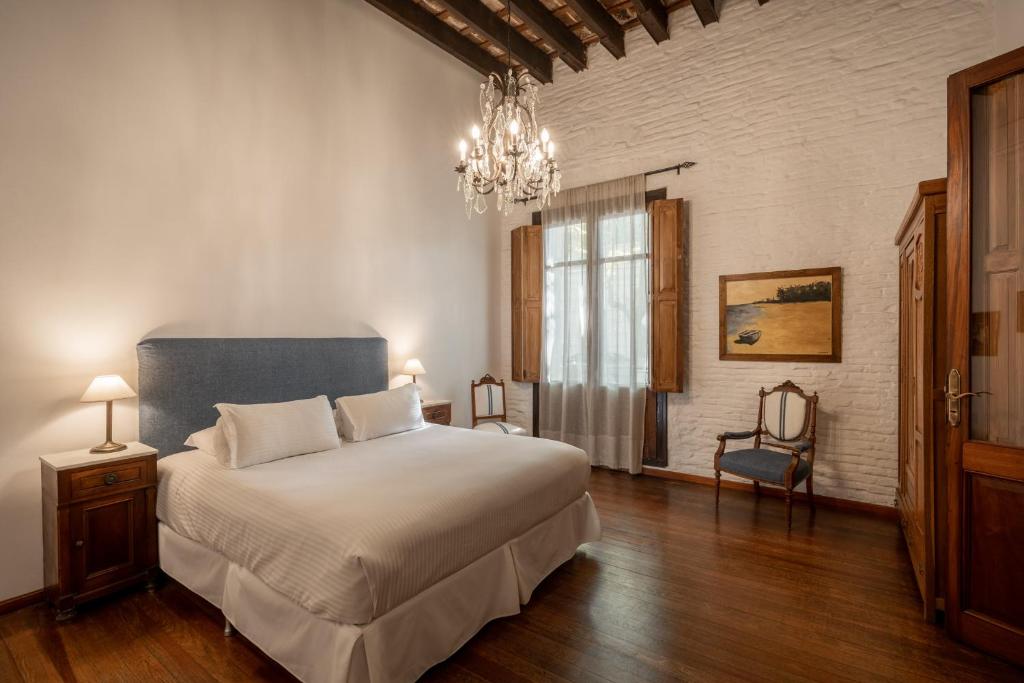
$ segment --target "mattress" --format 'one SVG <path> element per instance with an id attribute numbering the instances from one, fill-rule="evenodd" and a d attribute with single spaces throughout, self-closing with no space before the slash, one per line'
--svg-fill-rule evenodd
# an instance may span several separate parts
<path id="1" fill-rule="evenodd" d="M 360 443 L 346 443 L 339 449 L 285 459 L 238 470 L 224 469 L 213 457 L 193 450 L 160 459 L 157 517 L 175 532 L 213 550 L 252 573 L 266 585 L 315 615 L 345 624 L 366 624 L 561 511 L 585 494 L 590 468 L 584 452 L 558 442 L 430 425 L 422 429 Z"/>

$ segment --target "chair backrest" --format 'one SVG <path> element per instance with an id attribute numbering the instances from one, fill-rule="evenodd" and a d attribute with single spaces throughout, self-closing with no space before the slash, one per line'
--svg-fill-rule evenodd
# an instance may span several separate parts
<path id="1" fill-rule="evenodd" d="M 505 386 L 503 380 L 497 380 L 489 374 L 485 374 L 479 381 L 471 383 L 472 420 L 474 428 L 480 420 L 487 420 L 494 419 L 502 421 L 506 421 L 505 400 Z"/>
<path id="2" fill-rule="evenodd" d="M 759 394 L 761 403 L 760 408 L 759 422 L 762 432 L 781 442 L 791 442 L 809 437 L 813 440 L 816 416 L 817 392 L 808 397 L 801 388 L 787 379 L 785 382 L 766 392 L 764 388 L 760 389 Z"/>

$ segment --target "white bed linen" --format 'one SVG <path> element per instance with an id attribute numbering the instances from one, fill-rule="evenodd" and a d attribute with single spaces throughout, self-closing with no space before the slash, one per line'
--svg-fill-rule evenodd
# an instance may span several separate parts
<path id="1" fill-rule="evenodd" d="M 585 494 L 590 468 L 584 452 L 565 444 L 537 439 L 510 439 L 502 435 L 431 425 L 422 429 L 238 470 L 223 469 L 213 458 L 195 450 L 160 459 L 157 517 L 179 535 L 196 541 L 256 576 L 262 583 L 314 614 L 345 624 L 366 624 L 555 515 Z"/>
<path id="2" fill-rule="evenodd" d="M 590 497 L 585 495 L 516 539 L 505 544 L 411 598 L 368 625 L 341 624 L 312 614 L 267 586 L 250 572 L 202 545 L 181 536 L 161 522 L 158 535 L 161 568 L 172 577 L 222 610 L 238 631 L 301 680 L 310 683 L 396 683 L 415 680 L 431 666 L 449 657 L 490 620 L 518 613 L 542 579 L 574 555 L 579 545 L 600 539 L 600 522 Z"/>

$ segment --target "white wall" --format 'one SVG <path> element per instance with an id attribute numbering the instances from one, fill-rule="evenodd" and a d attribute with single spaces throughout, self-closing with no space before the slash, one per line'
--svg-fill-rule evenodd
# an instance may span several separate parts
<path id="1" fill-rule="evenodd" d="M 641 29 L 627 34 L 627 57 L 617 63 L 601 48 L 590 49 L 591 68 L 578 76 L 558 67 L 554 85 L 541 89 L 539 117 L 561 144 L 565 187 L 572 187 L 694 159 L 699 165 L 681 174 L 650 177 L 648 188 L 667 187 L 669 196 L 687 198 L 690 223 L 688 368 L 685 393 L 669 397 L 669 469 L 710 476 L 717 432 L 754 426 L 758 388 L 790 379 L 821 394 L 815 492 L 891 506 L 896 482 L 897 352 L 897 256 L 892 240 L 918 180 L 945 176 L 945 81 L 948 74 L 997 54 L 992 7 L 980 0 L 862 0 L 781 0 L 764 5 L 736 0 L 726 4 L 720 23 L 703 28 L 688 9 L 671 14 L 672 39 L 656 47 Z M 839 265 L 844 269 L 843 363 L 833 364 L 727 362 L 718 360 L 718 276 L 725 274 Z M 505 221 L 502 237 L 502 352 L 504 376 L 509 377 L 508 229 L 530 221 L 525 211 Z M 528 385 L 519 385 L 512 393 L 512 418 L 528 426 L 531 412 Z"/>
<path id="2" fill-rule="evenodd" d="M 38 455 L 102 442 L 103 406 L 76 403 L 92 375 L 115 372 L 136 383 L 135 343 L 146 336 L 329 336 L 381 334 L 389 339 L 393 371 L 410 355 L 420 356 L 429 373 L 420 380 L 427 396 L 455 398 L 456 423 L 468 423 L 468 381 L 497 366 L 495 298 L 486 285 L 497 276 L 499 250 L 495 218 L 466 220 L 451 170 L 459 131 L 474 113 L 479 76 L 360 0 L 114 0 L 25 2 L 0 0 L 0 434 L 0 599 L 42 587 Z M 115 439 L 137 437 L 136 401 L 124 401 L 116 405 Z"/>
<path id="3" fill-rule="evenodd" d="M 993 15 L 996 44 L 995 53 L 1000 54 L 1024 46 L 1024 0 L 993 0 Z"/>

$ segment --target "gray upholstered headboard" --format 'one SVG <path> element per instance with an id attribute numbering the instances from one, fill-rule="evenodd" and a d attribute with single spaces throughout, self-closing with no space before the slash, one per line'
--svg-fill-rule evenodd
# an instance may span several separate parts
<path id="1" fill-rule="evenodd" d="M 388 386 L 387 341 L 382 338 L 155 338 L 142 341 L 137 346 L 139 366 L 140 440 L 158 450 L 161 456 L 186 450 L 183 443 L 190 433 L 213 425 L 219 415 L 213 405 L 219 402 L 243 404 L 288 401 L 324 394 L 332 401 L 338 397 L 386 390 Z"/>

